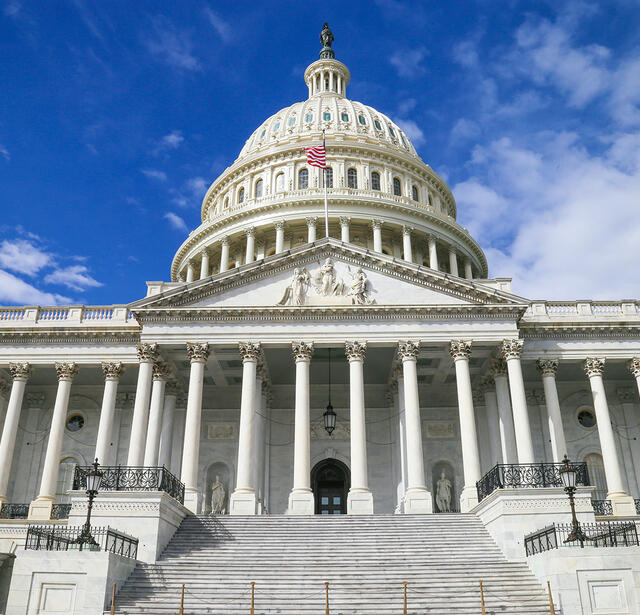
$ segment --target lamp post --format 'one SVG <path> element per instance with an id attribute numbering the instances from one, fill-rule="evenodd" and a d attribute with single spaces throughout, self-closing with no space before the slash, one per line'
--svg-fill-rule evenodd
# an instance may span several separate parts
<path id="1" fill-rule="evenodd" d="M 582 530 L 576 516 L 574 496 L 576 490 L 577 468 L 571 464 L 565 453 L 563 461 L 563 466 L 559 471 L 565 490 L 569 497 L 572 516 L 572 530 L 569 535 L 564 541 L 565 543 L 579 541 L 582 548 L 588 539 Z"/>
<path id="2" fill-rule="evenodd" d="M 96 546 L 98 544 L 91 534 L 91 527 L 90 523 L 93 501 L 99 490 L 103 476 L 103 472 L 97 469 L 99 465 L 97 457 L 93 464 L 93 469 L 88 472 L 86 476 L 86 490 L 88 497 L 88 505 L 86 521 L 81 532 L 76 541 L 82 550 L 83 545 Z"/>
<path id="3" fill-rule="evenodd" d="M 328 351 L 329 361 L 329 372 L 328 383 L 329 387 L 328 404 L 325 411 L 323 415 L 324 421 L 324 427 L 328 434 L 331 435 L 335 428 L 336 422 L 336 414 L 333 409 L 331 402 L 331 350 L 329 347 Z"/>

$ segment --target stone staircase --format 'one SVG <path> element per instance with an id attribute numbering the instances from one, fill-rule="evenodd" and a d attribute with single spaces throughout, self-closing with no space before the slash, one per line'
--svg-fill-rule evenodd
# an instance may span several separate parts
<path id="1" fill-rule="evenodd" d="M 330 614 L 335 615 L 403 615 L 403 582 L 407 581 L 408 614 L 431 614 L 479 615 L 481 611 L 478 579 L 484 580 L 486 614 L 549 614 L 549 604 L 545 591 L 524 563 L 509 563 L 478 519 L 468 514 L 443 515 L 403 516 L 397 515 L 314 517 L 266 516 L 258 517 L 186 517 L 156 565 L 139 563 L 116 598 L 116 612 L 121 614 L 178 615 L 181 585 L 185 583 L 184 615 L 248 615 L 250 606 L 250 583 L 255 580 L 255 615 L 323 615 L 325 611 L 325 581 L 329 582 Z"/>

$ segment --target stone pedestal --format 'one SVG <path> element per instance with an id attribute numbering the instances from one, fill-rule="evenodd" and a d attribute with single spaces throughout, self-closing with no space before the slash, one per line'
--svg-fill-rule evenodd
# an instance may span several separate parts
<path id="1" fill-rule="evenodd" d="M 431 493 L 425 489 L 416 489 L 408 488 L 405 494 L 404 507 L 404 514 L 428 514 L 432 513 L 432 500 Z"/>
<path id="2" fill-rule="evenodd" d="M 367 489 L 351 489 L 348 494 L 347 501 L 347 514 L 352 515 L 368 515 L 373 514 L 373 497 L 371 491 Z"/>
<path id="3" fill-rule="evenodd" d="M 38 498 L 30 503 L 28 520 L 40 521 L 50 520 L 53 506 L 55 503 L 55 499 L 47 497 L 39 496 Z"/>
<path id="4" fill-rule="evenodd" d="M 201 494 L 196 490 L 192 490 L 185 488 L 184 502 L 184 506 L 193 514 L 199 514 L 201 507 Z"/>
<path id="5" fill-rule="evenodd" d="M 465 513 L 470 511 L 478 504 L 478 500 L 477 489 L 474 487 L 463 487 L 460 497 L 460 512 Z"/>
<path id="6" fill-rule="evenodd" d="M 256 515 L 258 510 L 258 503 L 256 495 L 253 490 L 244 491 L 236 489 L 230 496 L 229 505 L 229 515 Z"/>
<path id="7" fill-rule="evenodd" d="M 313 515 L 315 512 L 315 506 L 314 495 L 311 490 L 294 490 L 290 493 L 289 497 L 287 514 L 292 515 Z"/>
<path id="8" fill-rule="evenodd" d="M 621 494 L 610 495 L 613 514 L 614 516 L 627 517 L 632 517 L 636 515 L 636 511 L 634 498 L 630 496 Z"/>

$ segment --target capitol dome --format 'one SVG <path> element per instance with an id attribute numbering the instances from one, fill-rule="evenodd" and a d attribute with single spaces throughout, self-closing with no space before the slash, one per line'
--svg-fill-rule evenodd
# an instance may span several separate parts
<path id="1" fill-rule="evenodd" d="M 325 44 L 318 58 L 303 73 L 309 96 L 271 115 L 250 135 L 235 161 L 210 186 L 203 200 L 201 212 L 202 222 L 181 245 L 172 262 L 171 276 L 172 282 L 188 282 L 260 260 L 318 240 L 324 235 L 367 249 L 461 278 L 487 278 L 487 262 L 481 247 L 456 220 L 457 211 L 454 197 L 445 182 L 420 158 L 406 133 L 386 115 L 367 105 L 347 99 L 346 94 L 351 75 L 347 67 L 335 58 L 333 49 Z M 308 165 L 304 148 L 321 144 L 325 138 L 327 166 L 325 191 L 323 169 Z M 325 192 L 327 197 L 328 225 L 325 220 Z"/>

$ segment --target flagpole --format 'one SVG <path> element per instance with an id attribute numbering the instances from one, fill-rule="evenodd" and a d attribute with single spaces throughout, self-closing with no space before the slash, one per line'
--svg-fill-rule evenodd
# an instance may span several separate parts
<path id="1" fill-rule="evenodd" d="M 324 180 L 324 197 L 325 219 L 325 236 L 329 238 L 329 225 L 328 210 L 327 187 L 327 175 L 326 156 L 325 135 L 325 131 L 323 128 L 323 148 L 325 152 L 325 166 L 323 170 L 324 174 L 323 176 Z"/>

